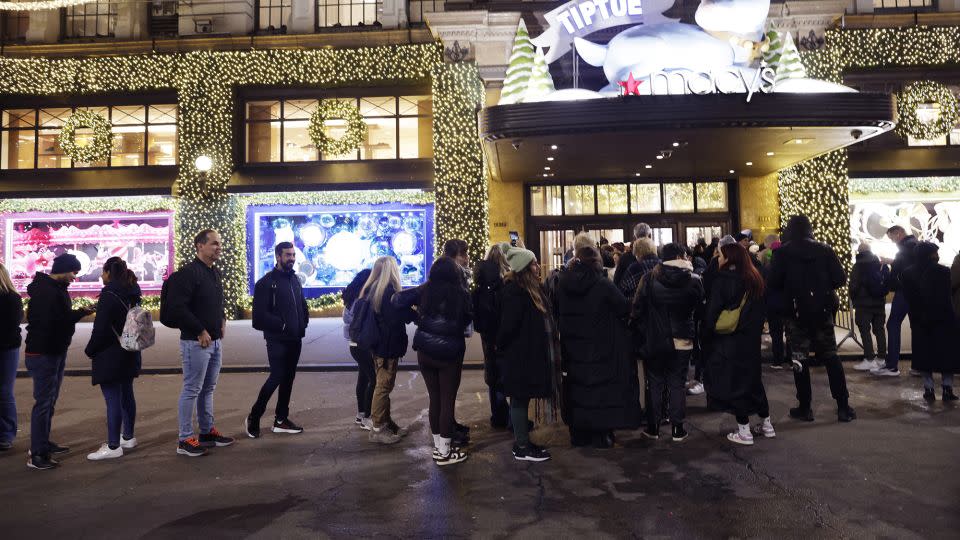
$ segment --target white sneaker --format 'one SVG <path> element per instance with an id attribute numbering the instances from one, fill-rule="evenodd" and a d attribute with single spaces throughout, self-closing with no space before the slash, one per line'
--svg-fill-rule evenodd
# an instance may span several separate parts
<path id="1" fill-rule="evenodd" d="M 687 390 L 687 395 L 700 395 L 704 393 L 704 387 L 702 383 L 698 382 L 694 382 Z"/>
<path id="2" fill-rule="evenodd" d="M 104 443 L 98 451 L 88 454 L 87 459 L 93 461 L 118 458 L 123 457 L 123 448 L 119 447 L 116 449 L 110 449 L 108 444 Z"/>
<path id="3" fill-rule="evenodd" d="M 752 430 L 752 434 L 758 436 L 762 436 L 766 438 L 775 438 L 776 434 L 775 430 L 772 424 L 768 422 L 762 422 L 755 424 Z"/>
<path id="4" fill-rule="evenodd" d="M 728 434 L 727 439 L 732 442 L 743 445 L 754 445 L 754 440 L 752 435 L 748 433 L 744 433 L 739 430 Z"/>
<path id="5" fill-rule="evenodd" d="M 865 359 L 860 362 L 854 365 L 852 369 L 859 371 L 870 371 L 878 367 L 876 361 L 872 360 Z"/>
<path id="6" fill-rule="evenodd" d="M 126 439 L 121 436 L 120 447 L 125 450 L 129 450 L 135 448 L 138 443 L 135 437 L 128 439 Z"/>
<path id="7" fill-rule="evenodd" d="M 871 371 L 872 374 L 877 376 L 884 377 L 899 377 L 901 372 L 897 369 L 889 369 L 884 366 L 877 369 Z"/>
<path id="8" fill-rule="evenodd" d="M 369 431 L 373 430 L 373 423 L 372 418 L 368 417 L 361 417 L 361 420 L 358 425 L 361 429 Z"/>

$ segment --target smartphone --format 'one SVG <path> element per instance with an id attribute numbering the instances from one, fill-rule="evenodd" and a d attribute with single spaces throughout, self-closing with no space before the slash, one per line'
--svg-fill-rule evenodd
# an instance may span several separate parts
<path id="1" fill-rule="evenodd" d="M 519 233 L 516 231 L 511 231 L 509 232 L 510 238 L 510 242 L 511 246 L 516 247 L 518 243 L 519 239 Z"/>

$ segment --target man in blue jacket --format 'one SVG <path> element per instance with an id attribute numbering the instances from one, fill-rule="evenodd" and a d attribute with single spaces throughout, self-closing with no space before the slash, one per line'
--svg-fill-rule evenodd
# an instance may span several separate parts
<path id="1" fill-rule="evenodd" d="M 279 387 L 273 426 L 273 433 L 301 433 L 304 429 L 289 419 L 289 403 L 306 328 L 309 322 L 308 310 L 300 283 L 293 269 L 296 257 L 294 245 L 289 242 L 281 242 L 275 246 L 276 266 L 256 283 L 253 302 L 253 328 L 263 331 L 266 343 L 270 374 L 260 391 L 257 399 L 244 423 L 245 433 L 252 438 L 258 438 L 260 434 L 260 420 L 273 393 Z"/>

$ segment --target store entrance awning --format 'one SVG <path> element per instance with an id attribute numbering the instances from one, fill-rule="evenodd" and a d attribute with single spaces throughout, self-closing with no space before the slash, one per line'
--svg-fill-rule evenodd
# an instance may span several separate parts
<path id="1" fill-rule="evenodd" d="M 661 178 L 694 178 L 765 175 L 825 153 L 861 142 L 894 128 L 894 98 L 885 94 L 838 93 L 816 94 L 755 94 L 748 103 L 744 94 L 726 94 L 663 96 L 633 96 L 562 102 L 526 103 L 487 107 L 481 113 L 481 132 L 485 154 L 493 179 L 508 182 L 556 181 L 565 182 L 636 177 Z"/>

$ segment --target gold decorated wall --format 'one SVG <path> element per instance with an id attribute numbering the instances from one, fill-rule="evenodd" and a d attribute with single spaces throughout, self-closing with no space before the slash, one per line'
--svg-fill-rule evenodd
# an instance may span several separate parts
<path id="1" fill-rule="evenodd" d="M 778 172 L 759 177 L 739 177 L 740 225 L 742 229 L 751 229 L 755 240 L 759 242 L 768 234 L 779 233 L 780 225 L 780 211 L 778 187 Z"/>
<path id="2" fill-rule="evenodd" d="M 488 181 L 489 195 L 490 243 L 509 241 L 509 231 L 516 231 L 520 233 L 520 237 L 524 238 L 524 211 L 523 194 L 524 184 L 517 182 L 508 183 L 496 181 Z"/>

